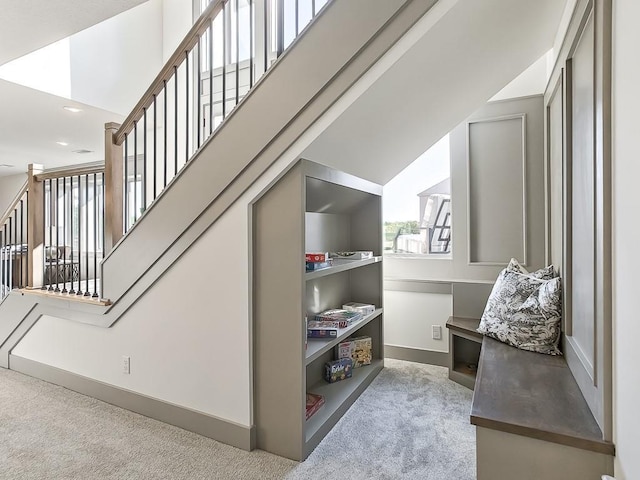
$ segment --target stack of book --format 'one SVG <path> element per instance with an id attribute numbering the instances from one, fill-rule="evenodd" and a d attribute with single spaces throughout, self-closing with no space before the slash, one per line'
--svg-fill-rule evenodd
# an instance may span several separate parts
<path id="1" fill-rule="evenodd" d="M 309 252 L 305 254 L 306 267 L 306 271 L 309 272 L 314 271 L 332 266 L 333 261 L 330 257 L 328 252 Z"/>

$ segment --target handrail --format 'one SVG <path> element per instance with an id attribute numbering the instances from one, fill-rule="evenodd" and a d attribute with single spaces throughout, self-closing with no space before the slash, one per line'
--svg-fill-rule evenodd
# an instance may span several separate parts
<path id="1" fill-rule="evenodd" d="M 164 86 L 164 82 L 170 79 L 174 72 L 174 68 L 179 67 L 184 59 L 185 54 L 197 43 L 201 35 L 209 26 L 210 21 L 215 18 L 229 0 L 215 0 L 210 3 L 179 45 L 142 97 L 114 135 L 113 140 L 115 145 L 122 145 L 126 134 L 132 130 L 135 122 L 143 113 L 146 108 L 150 107 L 153 102 L 154 96 L 161 92 Z"/>
<path id="2" fill-rule="evenodd" d="M 44 180 L 60 178 L 97 173 L 103 173 L 106 167 L 102 161 L 97 163 L 90 163 L 79 165 L 74 165 L 70 167 L 51 169 L 38 174 L 34 175 L 36 181 L 44 181 Z"/>
<path id="3" fill-rule="evenodd" d="M 4 225 L 4 224 L 13 213 L 19 204 L 28 189 L 28 181 L 25 181 L 24 185 L 20 189 L 18 193 L 14 199 L 0 219 L 0 225 Z"/>

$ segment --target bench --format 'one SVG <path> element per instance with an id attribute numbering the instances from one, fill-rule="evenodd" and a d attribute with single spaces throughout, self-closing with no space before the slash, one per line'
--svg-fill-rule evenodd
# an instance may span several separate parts
<path id="1" fill-rule="evenodd" d="M 484 336 L 482 344 L 471 411 L 471 422 L 476 428 L 477 480 L 517 479 L 522 480 L 600 480 L 603 474 L 612 474 L 614 447 L 612 443 L 603 441 L 601 432 L 582 395 L 563 357 L 556 357 L 520 350 Z"/>

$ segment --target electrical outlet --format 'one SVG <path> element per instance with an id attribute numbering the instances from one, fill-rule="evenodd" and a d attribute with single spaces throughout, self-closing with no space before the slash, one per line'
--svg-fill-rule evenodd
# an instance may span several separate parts
<path id="1" fill-rule="evenodd" d="M 130 374 L 130 357 L 128 356 L 122 356 L 122 365 L 121 363 L 122 369 L 122 373 L 125 374 Z"/>
<path id="2" fill-rule="evenodd" d="M 436 340 L 441 340 L 442 338 L 442 327 L 439 325 L 432 325 L 432 338 Z"/>

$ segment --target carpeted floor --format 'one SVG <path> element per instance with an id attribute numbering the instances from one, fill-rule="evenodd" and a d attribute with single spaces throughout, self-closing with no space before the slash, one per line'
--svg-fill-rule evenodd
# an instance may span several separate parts
<path id="1" fill-rule="evenodd" d="M 385 369 L 306 461 L 300 464 L 262 451 L 246 452 L 17 373 L 0 368 L 0 479 L 93 479 L 194 479 L 326 479 L 333 478 L 451 480 L 470 480 L 475 478 L 475 444 L 473 427 L 469 424 L 470 391 L 448 380 L 444 368 L 386 359 Z"/>

